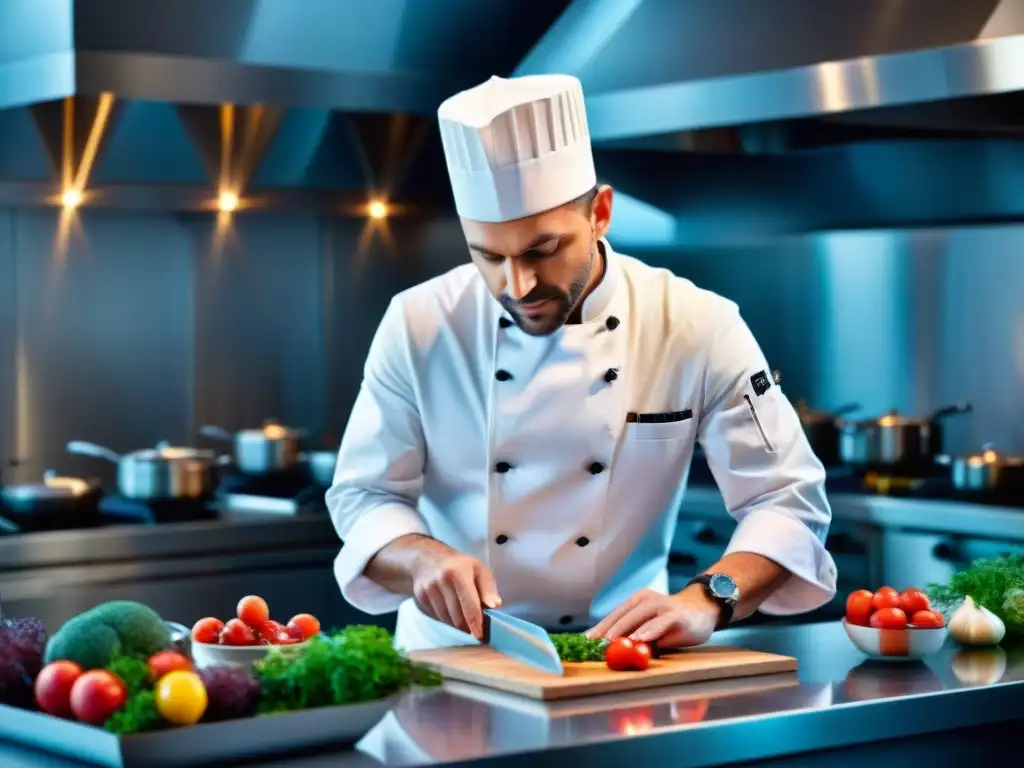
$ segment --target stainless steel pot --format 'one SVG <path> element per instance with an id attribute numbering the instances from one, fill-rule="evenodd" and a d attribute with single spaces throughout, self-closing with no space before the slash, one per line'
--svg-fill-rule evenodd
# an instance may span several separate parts
<path id="1" fill-rule="evenodd" d="M 53 470 L 47 470 L 41 483 L 29 483 L 6 485 L 0 491 L 0 499 L 6 509 L 17 515 L 50 515 L 61 514 L 74 515 L 83 511 L 95 511 L 102 493 L 99 481 L 60 476 Z"/>
<path id="2" fill-rule="evenodd" d="M 332 485 L 338 456 L 337 451 L 328 451 L 323 450 L 307 452 L 304 456 L 311 476 L 315 484 L 324 488 L 328 488 Z"/>
<path id="3" fill-rule="evenodd" d="M 972 410 L 972 404 L 966 402 L 938 409 L 926 419 L 915 419 L 902 416 L 893 410 L 879 418 L 845 423 L 840 428 L 840 457 L 843 462 L 859 469 L 919 473 L 933 471 L 936 457 L 942 454 L 942 420 L 951 415 L 966 413 Z"/>
<path id="4" fill-rule="evenodd" d="M 215 452 L 182 447 L 173 447 L 161 442 L 155 449 L 146 449 L 123 455 L 96 444 L 80 441 L 72 441 L 65 446 L 69 453 L 105 459 L 117 464 L 117 481 L 119 493 L 129 499 L 150 501 L 163 500 L 195 500 L 212 497 L 220 480 L 220 467 L 231 462 L 229 457 L 219 457 Z"/>
<path id="5" fill-rule="evenodd" d="M 835 466 L 841 463 L 839 452 L 840 428 L 843 416 L 861 410 L 859 403 L 850 403 L 829 412 L 810 409 L 802 399 L 795 407 L 807 439 L 819 460 L 827 467 Z"/>
<path id="6" fill-rule="evenodd" d="M 267 420 L 261 429 L 247 429 L 234 433 L 217 426 L 202 426 L 199 431 L 201 435 L 213 439 L 233 442 L 235 464 L 241 472 L 252 475 L 264 475 L 289 470 L 297 466 L 300 460 L 300 446 L 305 435 L 304 431 L 283 426 L 275 420 Z"/>
<path id="7" fill-rule="evenodd" d="M 975 492 L 993 492 L 1016 491 L 1024 492 L 1024 456 L 1015 456 L 998 453 L 991 444 L 985 444 L 980 453 L 958 456 L 941 455 L 935 460 L 941 465 L 949 467 L 953 485 L 957 490 Z"/>

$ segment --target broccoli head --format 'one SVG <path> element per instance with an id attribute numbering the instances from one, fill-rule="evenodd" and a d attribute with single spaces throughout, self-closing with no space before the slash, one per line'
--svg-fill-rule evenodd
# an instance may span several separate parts
<path id="1" fill-rule="evenodd" d="M 111 601 L 97 606 L 69 620 L 51 637 L 46 649 L 45 663 L 62 660 L 74 661 L 86 669 L 104 668 L 120 655 L 147 657 L 159 651 L 167 649 L 171 644 L 171 636 L 162 618 L 149 607 L 132 601 Z"/>

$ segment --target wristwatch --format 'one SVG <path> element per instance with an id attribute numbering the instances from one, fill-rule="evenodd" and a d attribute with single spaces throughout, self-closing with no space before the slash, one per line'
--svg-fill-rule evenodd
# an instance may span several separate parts
<path id="1" fill-rule="evenodd" d="M 705 573 L 695 577 L 687 583 L 687 587 L 694 584 L 702 585 L 707 596 L 720 606 L 720 617 L 715 629 L 720 629 L 725 626 L 731 621 L 735 607 L 739 600 L 739 589 L 732 577 L 722 573 Z"/>

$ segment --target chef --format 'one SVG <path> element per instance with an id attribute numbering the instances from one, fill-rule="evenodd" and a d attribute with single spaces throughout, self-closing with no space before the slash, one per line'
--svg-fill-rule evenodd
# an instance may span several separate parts
<path id="1" fill-rule="evenodd" d="M 370 615 L 398 611 L 396 645 L 408 650 L 478 642 L 482 634 L 482 607 L 495 607 L 554 631 L 588 631 L 593 637 L 627 636 L 672 647 L 701 644 L 718 628 L 758 610 L 778 616 L 810 611 L 834 597 L 836 571 L 824 544 L 832 515 L 823 489 L 824 471 L 807 442 L 793 407 L 774 381 L 766 359 L 733 302 L 614 250 L 605 237 L 612 222 L 614 191 L 597 182 L 580 82 L 572 76 L 551 75 L 491 80 L 447 99 L 438 110 L 440 133 L 470 262 L 394 296 L 384 315 L 365 362 L 363 382 L 343 438 L 327 505 L 343 545 L 334 567 L 344 598 Z M 666 565 L 694 449 L 699 441 L 736 526 L 723 557 L 676 594 L 669 594 Z"/>

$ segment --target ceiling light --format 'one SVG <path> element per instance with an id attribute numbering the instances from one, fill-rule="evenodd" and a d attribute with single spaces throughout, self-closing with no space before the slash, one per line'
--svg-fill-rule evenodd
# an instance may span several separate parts
<path id="1" fill-rule="evenodd" d="M 369 204 L 368 209 L 369 216 L 373 219 L 378 220 L 386 218 L 388 214 L 388 209 L 386 204 L 381 201 L 374 201 Z"/>
<path id="2" fill-rule="evenodd" d="M 237 195 L 231 192 L 224 192 L 220 194 L 218 202 L 219 207 L 222 212 L 231 212 L 237 209 L 239 203 L 239 199 Z"/>
<path id="3" fill-rule="evenodd" d="M 82 201 L 82 193 L 76 189 L 72 188 L 66 190 L 63 194 L 61 200 L 62 204 L 65 208 L 70 209 L 77 207 Z"/>

